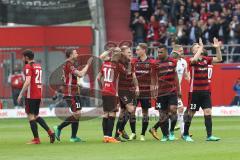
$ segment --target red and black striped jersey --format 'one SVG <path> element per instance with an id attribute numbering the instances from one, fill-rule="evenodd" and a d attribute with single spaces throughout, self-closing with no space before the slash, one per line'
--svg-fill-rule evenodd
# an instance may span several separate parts
<path id="1" fill-rule="evenodd" d="M 162 96 L 167 95 L 174 93 L 177 93 L 177 86 L 179 85 L 176 78 L 177 74 L 176 69 L 177 64 L 177 60 L 170 57 L 169 57 L 165 60 L 161 60 L 159 59 L 155 61 L 155 73 L 157 78 L 158 86 L 158 96 Z"/>
<path id="2" fill-rule="evenodd" d="M 202 59 L 197 61 L 198 62 L 192 63 L 191 62 L 189 57 L 187 60 L 189 66 L 190 76 L 190 92 L 199 91 L 210 91 L 210 82 L 208 76 L 208 66 L 212 64 L 213 57 L 209 57 L 203 56 Z"/>
<path id="3" fill-rule="evenodd" d="M 70 62 L 72 61 L 67 60 L 63 66 L 63 76 L 65 84 L 64 95 L 67 96 L 72 96 L 76 94 L 78 90 L 77 83 L 77 76 L 74 75 L 74 71 L 78 69 L 76 67 L 75 69 L 74 63 Z"/>
<path id="4" fill-rule="evenodd" d="M 119 82 L 118 87 L 119 85 L 119 90 L 133 90 L 134 88 L 133 78 L 133 74 L 135 73 L 133 65 L 133 63 L 129 63 L 129 66 L 125 66 L 130 68 L 126 68 L 127 72 L 127 75 L 121 74 L 119 76 Z"/>
<path id="5" fill-rule="evenodd" d="M 140 93 L 139 97 L 141 98 L 146 97 L 151 97 L 151 86 L 153 75 L 152 77 L 153 70 L 154 60 L 150 58 L 148 58 L 144 61 L 140 61 L 142 60 L 139 58 L 135 58 L 137 59 L 132 59 L 132 61 L 134 68 L 135 73 L 138 81 Z"/>

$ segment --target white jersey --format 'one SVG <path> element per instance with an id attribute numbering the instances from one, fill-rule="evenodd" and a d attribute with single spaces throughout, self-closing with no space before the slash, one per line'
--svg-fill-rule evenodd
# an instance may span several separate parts
<path id="1" fill-rule="evenodd" d="M 181 58 L 180 58 L 177 63 L 176 72 L 177 72 L 179 81 L 179 85 L 181 86 L 181 84 L 184 72 L 187 70 L 187 63 L 185 59 Z"/>

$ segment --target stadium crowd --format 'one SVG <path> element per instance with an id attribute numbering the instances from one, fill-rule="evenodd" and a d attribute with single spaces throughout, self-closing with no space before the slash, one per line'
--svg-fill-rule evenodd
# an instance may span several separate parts
<path id="1" fill-rule="evenodd" d="M 202 37 L 204 44 L 208 44 L 212 43 L 214 37 L 218 38 L 225 44 L 235 44 L 239 43 L 240 33 L 240 25 L 239 21 L 240 15 L 240 0 L 168 0 L 131 0 L 131 16 L 130 25 L 133 35 L 135 44 L 142 42 L 147 42 L 150 44 L 161 43 L 170 46 L 176 43 L 183 45 L 190 45 L 198 41 L 199 37 Z M 235 56 L 234 61 L 239 61 L 238 57 Z M 237 54 L 238 50 L 239 49 L 231 50 Z"/>

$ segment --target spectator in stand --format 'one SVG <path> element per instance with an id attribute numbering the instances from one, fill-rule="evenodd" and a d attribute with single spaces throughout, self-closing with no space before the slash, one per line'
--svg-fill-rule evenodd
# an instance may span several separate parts
<path id="1" fill-rule="evenodd" d="M 184 23 L 183 19 L 180 19 L 178 23 L 177 30 L 177 37 L 179 41 L 179 44 L 182 45 L 187 45 L 188 43 L 187 29 L 185 24 Z"/>
<path id="2" fill-rule="evenodd" d="M 206 8 L 202 8 L 200 12 L 200 16 L 201 14 L 200 19 L 201 20 L 205 21 L 203 22 L 206 23 L 207 23 L 208 18 L 210 15 L 210 14 L 207 10 Z"/>
<path id="3" fill-rule="evenodd" d="M 167 26 L 166 22 L 163 20 L 160 21 L 159 30 L 159 41 L 161 44 L 165 43 L 165 42 L 167 38 L 167 30 L 166 26 Z"/>
<path id="4" fill-rule="evenodd" d="M 229 21 L 225 18 L 227 17 L 219 17 L 218 21 L 219 23 L 218 22 L 219 28 L 219 38 L 225 45 L 228 41 L 229 37 Z"/>
<path id="5" fill-rule="evenodd" d="M 209 44 L 213 42 L 213 38 L 215 37 L 217 38 L 219 37 L 218 34 L 219 29 L 217 25 L 216 26 L 215 21 L 212 17 L 208 19 L 208 26 L 205 31 L 202 31 L 205 33 L 203 33 L 206 43 Z"/>
<path id="6" fill-rule="evenodd" d="M 186 9 L 184 5 L 181 5 L 180 8 L 180 10 L 178 14 L 177 15 L 177 19 L 184 19 L 184 21 L 188 21 L 189 19 L 189 14 Z"/>
<path id="7" fill-rule="evenodd" d="M 154 15 L 152 15 L 150 19 L 150 21 L 147 26 L 147 42 L 157 42 L 159 39 L 159 23 L 156 19 Z"/>
<path id="8" fill-rule="evenodd" d="M 202 32 L 200 27 L 197 26 L 197 22 L 194 18 L 194 20 L 192 20 L 192 24 L 188 30 L 189 31 L 188 35 L 189 39 L 189 44 L 192 44 L 198 41 L 201 36 Z"/>
<path id="9" fill-rule="evenodd" d="M 219 11 L 217 12 L 222 12 L 222 7 L 218 2 L 217 4 L 216 0 L 210 0 L 209 7 L 209 11 L 212 12 Z"/>
<path id="10" fill-rule="evenodd" d="M 131 8 L 130 6 L 131 14 L 131 20 L 133 18 L 135 13 L 139 13 L 139 0 L 131 0 Z"/>
<path id="11" fill-rule="evenodd" d="M 210 44 L 215 36 L 217 38 L 220 38 L 224 44 L 233 44 L 229 42 L 234 40 L 232 39 L 237 39 L 234 44 L 240 43 L 240 25 L 237 24 L 234 28 L 236 30 L 230 29 L 230 22 L 235 21 L 235 15 L 240 21 L 240 0 L 132 0 L 131 7 L 131 11 L 136 11 L 139 9 L 140 16 L 146 17 L 145 20 L 146 33 L 143 39 L 149 42 L 153 42 L 157 41 L 161 43 L 170 44 L 176 38 L 181 44 L 185 45 L 189 45 L 193 42 L 195 38 L 193 32 L 196 28 L 201 31 L 201 35 L 205 44 Z M 155 17 L 155 21 L 159 21 L 159 28 L 157 34 L 157 25 L 153 25 L 151 21 L 153 14 Z M 232 53 L 240 53 L 240 47 L 231 47 L 235 49 L 229 49 L 235 52 Z M 233 59 L 234 62 L 240 61 L 240 56 L 235 56 Z M 195 28 L 192 24 L 194 20 L 198 22 Z M 234 38 L 230 37 L 231 33 L 235 33 Z M 160 24 L 160 22 L 164 22 L 165 26 Z M 176 34 L 174 35 L 174 28 L 176 28 Z M 162 32 L 167 29 L 167 34 Z M 196 37 L 200 37 L 197 34 Z"/>
<path id="12" fill-rule="evenodd" d="M 239 77 L 233 87 L 234 92 L 236 92 L 236 94 L 233 100 L 230 105 L 233 106 L 238 105 L 236 106 L 240 106 L 240 77 Z"/>
<path id="13" fill-rule="evenodd" d="M 19 104 L 18 105 L 17 99 L 20 93 L 24 83 L 24 75 L 21 71 L 21 67 L 19 65 L 15 65 L 17 66 L 14 66 L 14 70 L 13 74 L 9 75 L 8 79 L 8 83 L 12 84 L 11 85 L 12 91 L 13 105 L 14 103 L 15 108 L 21 108 L 23 106 L 22 102 Z"/>
<path id="14" fill-rule="evenodd" d="M 229 29 L 230 29 L 229 36 L 229 44 L 235 44 L 239 42 L 237 35 L 238 34 L 237 31 L 237 27 L 239 23 L 239 21 L 237 16 L 234 16 L 232 21 L 230 22 Z M 229 52 L 230 52 L 231 57 L 230 57 L 231 59 L 229 60 L 233 62 L 235 60 L 234 53 L 237 53 L 239 49 L 237 48 L 239 47 L 231 47 Z"/>
<path id="15" fill-rule="evenodd" d="M 137 17 L 139 16 L 137 16 L 138 12 L 137 13 L 136 11 L 135 16 L 131 24 L 131 27 L 133 35 L 134 46 L 135 46 L 139 43 L 141 43 L 145 42 L 146 33 L 145 31 L 145 27 L 146 23 L 144 17 L 142 16 Z"/>
<path id="16" fill-rule="evenodd" d="M 140 13 L 145 19 L 149 19 L 153 12 L 152 5 L 152 1 L 150 0 L 139 0 L 139 9 Z"/>
<path id="17" fill-rule="evenodd" d="M 176 34 L 176 27 L 172 25 L 171 21 L 170 23 L 169 21 L 167 30 L 168 36 L 170 36 Z"/>

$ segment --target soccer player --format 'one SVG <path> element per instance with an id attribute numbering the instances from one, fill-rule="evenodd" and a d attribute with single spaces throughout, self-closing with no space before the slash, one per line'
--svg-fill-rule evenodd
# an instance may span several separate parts
<path id="1" fill-rule="evenodd" d="M 153 71 L 154 76 L 156 80 L 156 85 L 158 89 L 157 100 L 156 106 L 159 111 L 159 120 L 149 132 L 153 135 L 154 138 L 159 139 L 156 135 L 156 131 L 159 126 L 160 126 L 163 136 L 161 140 L 162 142 L 169 141 L 167 140 L 173 141 L 175 140 L 174 129 L 176 125 L 177 121 L 177 106 L 178 102 L 179 84 L 178 80 L 177 71 L 176 73 L 177 60 L 168 56 L 167 47 L 164 45 L 162 45 L 158 47 L 158 58 L 155 62 L 155 71 Z M 169 122 L 168 120 L 170 117 L 171 123 L 170 134 L 169 131 Z"/>
<path id="2" fill-rule="evenodd" d="M 150 87 L 154 86 L 152 84 L 152 65 L 154 60 L 148 57 L 147 54 L 148 45 L 144 43 L 139 43 L 136 49 L 136 52 L 138 56 L 139 57 L 132 60 L 132 61 L 137 78 L 139 86 L 139 91 L 140 93 L 138 98 L 137 99 L 137 104 L 140 103 L 141 103 L 143 119 L 142 117 L 142 130 L 140 138 L 141 141 L 145 141 L 145 134 L 149 123 L 148 110 L 151 106 L 152 88 Z M 136 139 L 136 132 L 133 132 L 130 137 L 130 140 Z"/>
<path id="3" fill-rule="evenodd" d="M 74 66 L 74 62 L 77 60 L 78 54 L 76 50 L 74 49 L 67 49 L 65 53 L 66 55 L 66 60 L 63 66 L 63 77 L 65 85 L 64 96 L 64 98 L 67 103 L 68 107 L 70 107 L 72 112 L 72 115 L 66 118 L 60 125 L 56 126 L 53 127 L 55 132 L 56 139 L 60 142 L 60 136 L 62 129 L 71 124 L 72 132 L 71 139 L 70 137 L 70 142 L 82 142 L 82 141 L 78 136 L 77 138 L 77 133 L 79 124 L 79 120 L 82 106 L 81 108 L 80 96 L 78 92 L 77 79 L 77 77 L 81 77 L 85 75 L 91 63 L 92 59 L 92 58 L 89 59 L 85 67 L 80 71 Z"/>
<path id="4" fill-rule="evenodd" d="M 124 66 L 119 62 L 124 60 L 125 64 L 127 62 L 127 58 L 120 53 L 122 52 L 115 52 L 112 56 L 110 61 L 106 61 L 102 64 L 100 72 L 97 79 L 98 79 L 99 84 L 102 89 L 102 93 L 103 109 L 104 113 L 103 116 L 102 125 L 104 137 L 103 140 L 104 143 L 117 143 L 121 142 L 112 137 L 113 127 L 114 129 L 114 123 L 116 115 L 117 110 L 118 110 L 117 106 L 118 100 L 118 83 L 120 74 L 124 74 L 126 75 Z"/>
<path id="5" fill-rule="evenodd" d="M 118 121 L 116 127 L 115 139 L 116 139 L 120 141 L 124 141 L 125 140 L 121 139 L 120 135 L 125 139 L 129 139 L 128 135 L 127 134 L 124 129 L 125 125 L 130 118 L 130 126 L 133 134 L 134 132 L 135 134 L 135 125 L 136 121 L 135 116 L 135 107 L 133 103 L 135 96 L 139 96 L 139 88 L 138 83 L 134 69 L 131 62 L 130 61 L 132 58 L 132 52 L 129 46 L 122 46 L 120 49 L 124 56 L 126 56 L 129 61 L 128 63 L 124 65 L 127 71 L 127 76 L 123 75 L 125 74 L 121 74 L 120 73 L 118 86 L 119 90 L 119 95 L 120 107 L 121 109 Z"/>
<path id="6" fill-rule="evenodd" d="M 55 139 L 55 137 L 54 133 L 49 127 L 46 123 L 44 119 L 38 115 L 39 113 L 39 109 L 41 101 L 42 95 L 42 68 L 40 64 L 34 62 L 34 52 L 30 50 L 25 50 L 23 53 L 23 60 L 25 64 L 24 68 L 25 80 L 24 84 L 20 93 L 18 97 L 18 103 L 20 103 L 23 96 L 24 94 L 25 98 L 25 106 L 26 104 L 25 110 L 29 120 L 30 125 L 34 138 L 27 144 L 40 144 L 40 139 L 38 133 L 38 127 L 37 123 L 39 123 L 41 127 L 45 129 L 45 130 L 48 134 L 50 138 L 50 143 L 54 143 Z"/>
<path id="7" fill-rule="evenodd" d="M 173 45 L 172 56 L 173 58 L 177 59 L 177 65 L 176 70 L 178 77 L 179 83 L 179 87 L 180 89 L 178 95 L 178 121 L 180 128 L 181 135 L 183 135 L 184 129 L 184 122 L 183 118 L 184 112 L 184 108 L 183 104 L 182 99 L 181 85 L 183 77 L 189 82 L 190 81 L 190 77 L 188 69 L 188 66 L 186 61 L 183 57 L 183 47 L 180 45 L 175 45 L 174 47 Z M 178 127 L 175 128 L 175 129 L 176 130 Z"/>
<path id="8" fill-rule="evenodd" d="M 188 106 L 187 111 L 184 115 L 184 123 L 185 121 L 183 139 L 187 142 L 193 142 L 193 140 L 189 135 L 189 130 L 193 116 L 198 111 L 200 107 L 202 108 L 204 113 L 205 125 L 207 133 L 207 141 L 217 141 L 221 139 L 212 135 L 212 106 L 211 101 L 210 86 L 208 78 L 208 65 L 210 65 L 213 63 L 217 63 L 222 61 L 222 56 L 220 46 L 221 48 L 221 42 L 217 40 L 219 39 L 214 38 L 213 41 L 213 46 L 216 50 L 216 57 L 212 57 L 202 56 L 203 50 L 203 44 L 201 38 L 198 43 L 193 44 L 191 50 L 194 55 L 193 57 L 187 60 L 190 67 L 189 66 L 190 74 L 190 90 Z"/>

